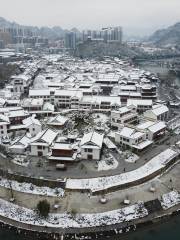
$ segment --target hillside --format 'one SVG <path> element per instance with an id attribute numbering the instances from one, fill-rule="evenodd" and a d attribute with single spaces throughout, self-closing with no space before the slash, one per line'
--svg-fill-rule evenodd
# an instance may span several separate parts
<path id="1" fill-rule="evenodd" d="M 85 58 L 109 56 L 118 56 L 129 57 L 133 58 L 133 57 L 143 54 L 137 49 L 128 47 L 126 44 L 112 43 L 96 42 L 92 41 L 88 41 L 78 45 L 76 49 L 74 55 L 80 57 Z"/>
<path id="2" fill-rule="evenodd" d="M 180 45 L 180 22 L 174 25 L 169 27 L 166 29 L 159 30 L 154 33 L 148 40 L 154 43 L 159 46 L 172 45 Z"/>

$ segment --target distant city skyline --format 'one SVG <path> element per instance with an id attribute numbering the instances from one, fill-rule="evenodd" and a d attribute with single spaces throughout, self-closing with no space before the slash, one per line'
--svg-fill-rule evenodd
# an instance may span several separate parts
<path id="1" fill-rule="evenodd" d="M 24 0 L 5 0 L 7 1 L 0 0 L 0 16 L 5 18 L 10 21 L 14 21 L 20 24 L 42 27 L 43 26 L 60 26 L 65 29 L 70 29 L 74 27 L 78 28 L 79 30 L 90 29 L 101 29 L 102 27 L 113 26 L 122 26 L 125 35 L 148 35 L 160 28 L 167 27 L 179 21 L 180 21 L 179 11 L 180 7 L 180 0 L 100 0 Z"/>

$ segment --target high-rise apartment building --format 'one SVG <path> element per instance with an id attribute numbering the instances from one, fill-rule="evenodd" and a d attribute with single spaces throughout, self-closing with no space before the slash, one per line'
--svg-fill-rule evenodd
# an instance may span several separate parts
<path id="1" fill-rule="evenodd" d="M 100 40 L 108 43 L 111 42 L 123 43 L 122 42 L 122 27 L 110 27 L 106 28 L 101 28 L 103 29 L 99 31 L 95 30 L 89 30 L 83 31 L 83 38 L 82 36 L 83 42 L 89 40 L 87 39 L 91 40 L 100 41 Z"/>
<path id="2" fill-rule="evenodd" d="M 76 33 L 72 31 L 71 32 L 67 32 L 65 36 L 65 47 L 68 49 L 75 49 L 76 47 Z"/>

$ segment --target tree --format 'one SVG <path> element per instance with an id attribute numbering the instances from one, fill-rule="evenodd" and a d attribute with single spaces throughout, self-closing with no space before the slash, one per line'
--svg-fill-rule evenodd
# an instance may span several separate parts
<path id="1" fill-rule="evenodd" d="M 45 218 L 47 218 L 49 214 L 50 210 L 50 205 L 48 201 L 46 200 L 41 200 L 43 201 L 39 201 L 39 203 L 37 205 L 38 214 L 42 217 Z"/>

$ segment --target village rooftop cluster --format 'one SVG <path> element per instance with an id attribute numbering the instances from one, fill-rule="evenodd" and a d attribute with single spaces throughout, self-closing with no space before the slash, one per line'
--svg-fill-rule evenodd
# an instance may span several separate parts
<path id="1" fill-rule="evenodd" d="M 166 122 L 169 118 L 169 108 L 159 100 L 157 87 L 158 81 L 157 77 L 150 73 L 136 68 L 132 66 L 127 62 L 117 58 L 113 59 L 109 59 L 99 62 L 91 60 L 77 60 L 64 57 L 52 56 L 45 56 L 40 59 L 32 61 L 28 61 L 19 65 L 23 73 L 16 76 L 12 76 L 10 83 L 6 85 L 5 89 L 0 91 L 1 100 L 0 117 L 0 123 L 1 127 L 0 136 L 2 144 L 7 144 L 7 149 L 14 154 L 26 154 L 34 156 L 44 157 L 61 163 L 72 162 L 81 159 L 85 159 L 100 160 L 103 148 L 115 148 L 119 145 L 137 152 L 142 151 L 149 147 L 152 143 L 166 134 L 167 125 Z"/>

